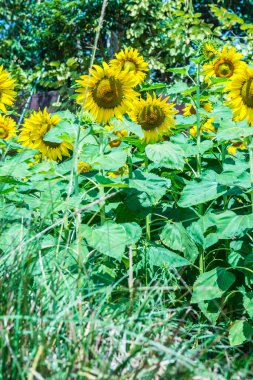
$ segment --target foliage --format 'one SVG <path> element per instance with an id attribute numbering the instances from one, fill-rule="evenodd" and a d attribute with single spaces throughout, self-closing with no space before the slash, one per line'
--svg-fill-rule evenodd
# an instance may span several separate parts
<path id="1" fill-rule="evenodd" d="M 251 57 L 252 47 L 252 25 L 250 21 L 250 5 L 245 12 L 244 3 L 232 10 L 221 7 L 219 2 L 211 4 L 209 8 L 201 2 L 194 3 L 181 0 L 173 1 L 147 0 L 140 2 L 136 0 L 114 0 L 108 2 L 105 18 L 98 42 L 97 60 L 111 58 L 123 46 L 136 46 L 148 61 L 150 67 L 156 70 L 157 77 L 169 78 L 166 69 L 188 63 L 190 57 L 194 55 L 198 43 L 209 37 L 220 38 L 238 43 L 247 40 L 247 44 L 240 45 L 245 55 Z M 1 37 L 0 56 L 0 63 L 10 67 L 11 71 L 23 86 L 27 81 L 27 89 L 35 80 L 43 68 L 44 72 L 38 87 L 53 89 L 70 86 L 71 80 L 76 79 L 79 74 L 87 70 L 100 15 L 102 0 L 83 1 L 79 0 L 67 1 L 52 0 L 42 1 L 29 0 L 25 2 L 19 0 L 6 2 L 0 0 L 0 33 Z M 238 12 L 238 8 L 242 12 L 240 18 L 233 12 Z"/>
<path id="2" fill-rule="evenodd" d="M 146 93 L 176 103 L 179 110 L 187 103 L 193 110 L 191 116 L 184 116 L 182 110 L 175 116 L 176 126 L 169 118 L 167 128 L 155 134 L 156 141 L 150 145 L 145 138 L 145 129 L 157 130 L 166 117 L 158 103 L 145 105 L 137 124 L 130 119 L 132 102 L 126 103 L 127 113 L 122 106 L 113 118 L 109 118 L 111 105 L 121 106 L 121 87 L 109 65 L 105 74 L 101 68 L 93 69 L 94 78 L 86 77 L 82 91 L 88 83 L 92 98 L 87 106 L 85 96 L 80 108 L 76 103 L 53 116 L 44 109 L 44 115 L 26 113 L 27 134 L 22 141 L 22 129 L 17 131 L 17 136 L 0 139 L 1 156 L 0 165 L 0 282 L 1 290 L 0 340 L 3 378 L 92 379 L 191 379 L 201 377 L 209 379 L 252 379 L 253 307 L 253 239 L 253 127 L 246 122 L 244 112 L 235 118 L 227 102 L 226 85 L 231 79 L 218 77 L 205 79 L 202 66 L 207 62 L 197 41 L 214 32 L 213 26 L 205 23 L 189 1 L 187 7 L 180 1 L 175 3 L 147 0 L 142 3 L 132 0 L 122 12 L 129 12 L 128 18 L 140 21 L 131 26 L 137 33 L 125 35 L 143 50 L 148 42 L 150 62 L 158 53 L 156 49 L 164 39 L 164 33 L 170 33 L 170 45 L 164 47 L 161 62 L 176 66 L 183 55 L 187 64 L 167 70 L 173 80 L 154 83 L 150 79 L 135 86 L 135 95 L 146 99 Z M 88 63 L 87 50 L 81 56 L 66 44 L 66 52 L 58 52 L 65 37 L 70 38 L 80 15 L 75 9 L 85 2 L 55 2 L 29 2 L 28 6 L 42 13 L 37 24 L 49 23 L 41 35 L 34 33 L 46 45 L 41 50 L 41 58 L 47 65 L 46 73 L 37 65 L 44 87 L 63 85 L 67 88 Z M 229 12 L 224 14 L 224 24 L 242 25 L 241 21 Z M 48 30 L 59 39 L 52 44 L 52 53 L 48 48 Z M 178 39 L 175 28 L 187 39 L 194 36 L 195 45 Z M 10 2 L 12 13 L 22 11 L 20 2 Z M 17 74 L 28 85 L 27 73 L 19 67 Z M 208 121 L 212 124 L 211 133 L 201 129 Z M 63 145 L 69 147 L 59 155 L 52 154 Z M 127 68 L 122 75 L 128 76 L 130 84 L 133 73 Z M 67 29 L 62 26 L 70 20 L 68 11 L 74 18 Z M 152 44 L 150 36 L 157 33 L 157 45 Z M 201 105 L 208 101 L 212 104 L 209 112 Z M 249 92 L 240 96 L 251 96 L 252 79 L 249 79 Z M 8 116 L 20 117 L 8 107 Z M 227 149 L 232 144 L 236 144 L 234 154 Z M 94 39 L 94 30 L 87 33 L 87 38 Z M 223 25 L 214 28 L 218 37 Z M 117 11 L 111 3 L 108 13 Z M 113 18 L 108 17 L 107 22 L 112 28 Z M 53 17 L 46 14 L 52 5 Z M 91 18 L 91 25 L 94 29 L 98 24 Z M 213 13 L 220 12 L 216 6 L 211 7 Z M 94 2 L 94 9 L 100 6 L 102 2 Z M 149 33 L 143 41 L 146 26 Z M 39 72 L 31 73 L 34 80 Z M 101 39 L 108 37 L 104 30 Z M 68 97 L 73 97 L 73 92 L 67 92 Z M 190 131 L 196 126 L 196 135 Z M 153 19 L 159 20 L 156 28 Z"/>

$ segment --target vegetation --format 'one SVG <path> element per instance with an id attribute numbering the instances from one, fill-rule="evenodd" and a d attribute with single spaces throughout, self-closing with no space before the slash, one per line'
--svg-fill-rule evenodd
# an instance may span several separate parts
<path id="1" fill-rule="evenodd" d="M 202 3 L 159 0 L 95 2 L 71 1 L 11 1 L 2 19 L 2 66 L 0 70 L 0 193 L 1 215 L 0 244 L 0 335 L 2 379 L 148 379 L 216 379 L 252 379 L 253 307 L 253 237 L 253 105 L 252 26 L 249 14 L 245 15 L 243 2 L 234 12 L 214 3 L 207 8 Z M 52 110 L 46 108 L 35 111 L 18 108 L 18 97 L 28 90 L 33 94 L 36 77 L 38 89 L 61 89 L 64 96 Z M 3 47 L 10 46 L 10 56 Z M 18 33 L 16 26 L 27 33 Z M 204 19 L 201 12 L 208 9 Z"/>

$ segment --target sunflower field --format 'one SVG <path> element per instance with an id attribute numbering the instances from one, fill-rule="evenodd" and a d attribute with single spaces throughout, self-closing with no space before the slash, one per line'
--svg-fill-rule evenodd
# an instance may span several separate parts
<path id="1" fill-rule="evenodd" d="M 95 380 L 253 380 L 253 52 L 253 15 L 243 2 L 234 8 L 229 1 L 217 1 L 205 6 L 204 2 L 160 0 L 126 1 L 46 1 L 38 1 L 0 1 L 0 37 L 0 217 L 0 349 L 1 379 L 56 380 L 80 379 Z"/>

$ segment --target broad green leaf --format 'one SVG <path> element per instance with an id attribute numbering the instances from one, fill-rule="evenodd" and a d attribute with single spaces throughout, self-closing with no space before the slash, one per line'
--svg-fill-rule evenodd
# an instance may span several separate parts
<path id="1" fill-rule="evenodd" d="M 148 249 L 147 255 L 148 253 L 148 259 L 151 266 L 166 267 L 169 269 L 172 267 L 176 268 L 179 267 L 191 265 L 189 261 L 183 257 L 165 248 L 156 246 L 153 246 Z"/>
<path id="2" fill-rule="evenodd" d="M 91 162 L 93 168 L 95 169 L 99 169 L 101 168 L 105 170 L 116 170 L 123 166 L 126 162 L 127 158 L 127 151 L 117 150 L 111 152 L 107 154 L 98 156 L 93 162 Z"/>
<path id="3" fill-rule="evenodd" d="M 61 120 L 58 124 L 49 130 L 43 138 L 43 140 L 56 143 L 60 143 L 63 141 L 72 142 L 76 135 L 77 130 L 77 126 L 72 124 L 65 120 Z"/>
<path id="4" fill-rule="evenodd" d="M 162 242 L 169 248 L 183 253 L 185 258 L 187 258 L 193 264 L 198 256 L 198 251 L 197 247 L 192 239 L 184 227 L 182 223 L 174 223 L 172 224 L 166 224 L 160 236 Z"/>
<path id="5" fill-rule="evenodd" d="M 126 245 L 130 245 L 135 243 L 141 238 L 142 234 L 142 230 L 140 226 L 136 223 L 135 222 L 131 223 L 125 223 L 121 225 L 125 228 L 127 239 Z"/>
<path id="6" fill-rule="evenodd" d="M 214 300 L 210 300 L 197 303 L 199 307 L 202 312 L 206 317 L 209 320 L 214 324 L 216 324 L 218 318 L 221 311 L 221 300 L 219 299 L 212 299 Z"/>
<path id="7" fill-rule="evenodd" d="M 159 177 L 158 175 L 151 173 L 141 172 L 140 170 L 136 170 L 133 174 L 134 179 L 129 179 L 129 191 L 127 191 L 130 197 L 137 197 L 139 202 L 142 207 L 149 207 L 157 203 L 160 199 L 166 192 L 169 187 L 170 187 L 171 183 L 169 179 Z M 131 191 L 132 188 L 136 191 Z"/>
<path id="8" fill-rule="evenodd" d="M 0 177 L 11 176 L 9 177 L 20 178 L 28 177 L 30 176 L 29 167 L 26 163 L 20 163 L 18 166 L 16 161 L 8 160 L 10 161 L 6 161 L 0 165 Z"/>
<path id="9" fill-rule="evenodd" d="M 185 144 L 185 156 L 188 157 L 199 154 L 199 153 L 202 155 L 207 151 L 213 148 L 213 141 L 209 140 L 205 140 L 201 142 L 199 146 L 195 145 Z"/>
<path id="10" fill-rule="evenodd" d="M 138 137 L 143 138 L 144 135 L 141 126 L 131 121 L 129 121 L 125 118 L 123 116 L 123 120 L 121 120 L 114 118 L 110 119 L 110 124 L 114 126 L 114 130 L 120 130 L 125 129 L 129 132 L 133 133 L 138 136 Z"/>
<path id="11" fill-rule="evenodd" d="M 166 89 L 166 95 L 176 94 L 181 93 L 187 90 L 188 89 L 188 85 L 186 83 L 182 82 L 178 82 Z"/>
<path id="12" fill-rule="evenodd" d="M 230 328 L 229 333 L 229 337 L 230 345 L 233 346 L 239 345 L 252 338 L 253 333 L 253 329 L 252 327 L 247 321 L 243 320 L 236 320 L 232 325 Z"/>
<path id="13" fill-rule="evenodd" d="M 218 214 L 213 214 L 215 221 L 216 221 L 217 233 L 219 235 L 220 239 L 230 239 L 236 236 L 241 236 L 244 232 L 246 230 L 252 230 L 253 228 L 253 214 L 243 215 L 238 215 L 231 211 L 225 211 L 225 212 Z"/>
<path id="14" fill-rule="evenodd" d="M 244 307 L 251 319 L 253 319 L 253 292 L 245 292 L 243 295 L 243 305 Z"/>
<path id="15" fill-rule="evenodd" d="M 218 141 L 226 141 L 238 139 L 244 139 L 245 137 L 252 136 L 253 134 L 253 129 L 252 127 L 244 128 L 236 127 L 233 127 L 229 128 L 222 128 L 218 129 L 218 131 L 216 137 Z"/>
<path id="16" fill-rule="evenodd" d="M 186 185 L 183 190 L 178 204 L 181 207 L 188 207 L 200 204 L 216 199 L 226 193 L 226 188 L 218 183 L 216 179 L 210 180 L 206 180 L 204 179 L 199 181 L 193 180 Z"/>
<path id="17" fill-rule="evenodd" d="M 212 270 L 199 275 L 193 286 L 193 293 L 191 301 L 193 303 L 198 303 L 203 301 L 210 300 L 221 297 L 231 286 L 235 282 L 235 278 L 234 274 L 230 273 L 226 268 L 221 267 L 217 267 Z"/>
<path id="18" fill-rule="evenodd" d="M 161 166 L 171 169 L 177 169 L 182 170 L 184 166 L 185 162 L 184 157 L 184 152 L 181 147 L 177 145 L 170 142 L 162 142 L 164 143 L 151 144 L 147 145 L 146 149 L 145 150 L 148 158 L 153 162 L 160 165 Z"/>
<path id="19" fill-rule="evenodd" d="M 86 225 L 82 225 L 82 234 L 83 238 L 87 241 L 87 244 L 101 253 L 114 258 L 120 261 L 124 254 L 126 246 L 134 243 L 140 239 L 141 233 L 140 227 L 134 223 L 118 224 L 111 221 L 107 221 L 101 226 L 91 228 L 90 226 Z M 136 228 L 136 232 L 134 232 L 133 228 Z"/>

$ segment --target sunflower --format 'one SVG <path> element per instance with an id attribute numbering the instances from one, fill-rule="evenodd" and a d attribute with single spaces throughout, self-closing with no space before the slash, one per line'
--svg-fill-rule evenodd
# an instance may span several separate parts
<path id="1" fill-rule="evenodd" d="M 168 132 L 175 124 L 173 117 L 178 111 L 171 108 L 175 105 L 168 102 L 168 97 L 162 98 L 162 96 L 157 97 L 155 93 L 153 93 L 153 97 L 149 94 L 147 94 L 147 100 L 141 99 L 137 101 L 133 102 L 133 107 L 130 115 L 133 121 L 140 125 L 143 131 L 146 143 L 159 141 L 158 140 L 162 137 L 164 133 Z"/>
<path id="2" fill-rule="evenodd" d="M 246 63 L 242 61 L 243 55 L 239 53 L 237 53 L 235 48 L 231 46 L 225 45 L 222 50 L 217 56 L 214 60 L 209 63 L 204 64 L 203 68 L 205 76 L 205 81 L 211 84 L 211 77 L 222 78 L 229 78 L 233 75 L 237 73 L 240 68 L 245 68 Z"/>
<path id="3" fill-rule="evenodd" d="M 7 116 L 4 116 L 0 114 L 0 139 L 8 140 L 9 139 L 16 134 L 16 125 L 15 121 L 11 118 Z"/>
<path id="4" fill-rule="evenodd" d="M 123 130 L 120 130 L 113 132 L 113 136 L 114 135 L 119 138 L 123 138 L 127 136 L 128 135 L 128 131 L 125 129 L 121 129 Z M 121 144 L 121 140 L 117 139 L 111 140 L 110 138 L 109 140 L 109 144 L 111 148 L 116 147 L 117 147 Z M 111 125 L 108 125 L 104 127 L 109 131 L 111 131 L 115 128 Z"/>
<path id="5" fill-rule="evenodd" d="M 210 40 L 207 40 L 202 43 L 200 51 L 206 61 L 209 61 L 215 58 L 216 55 L 217 57 L 218 51 L 218 43 L 215 41 L 208 39 Z"/>
<path id="6" fill-rule="evenodd" d="M 16 93 L 13 89 L 15 84 L 15 80 L 11 79 L 10 75 L 7 71 L 3 69 L 3 66 L 0 66 L 0 110 L 6 114 L 7 110 L 5 106 L 9 106 L 13 104 L 14 100 L 14 96 Z"/>
<path id="7" fill-rule="evenodd" d="M 232 142 L 232 143 L 227 149 L 228 153 L 232 154 L 230 155 L 235 155 L 238 149 L 242 150 L 246 150 L 247 149 L 247 145 L 243 142 Z"/>
<path id="8" fill-rule="evenodd" d="M 30 117 L 25 119 L 24 124 L 19 137 L 19 141 L 25 146 L 32 148 L 37 149 L 41 152 L 43 157 L 46 157 L 52 160 L 62 160 L 62 156 L 70 156 L 69 150 L 72 150 L 72 145 L 69 143 L 64 141 L 60 142 L 51 142 L 44 140 L 45 135 L 54 127 L 59 123 L 61 119 L 58 115 L 52 115 L 48 113 L 46 107 L 43 111 L 39 110 L 38 112 L 34 111 Z"/>
<path id="9" fill-rule="evenodd" d="M 126 49 L 121 51 L 117 54 L 115 54 L 116 58 L 116 59 L 111 60 L 109 64 L 112 68 L 122 70 L 128 70 L 133 72 L 135 77 L 135 85 L 136 85 L 144 81 L 146 74 L 148 70 L 148 65 L 144 60 L 144 59 L 139 53 L 137 49 L 133 49 L 126 48 Z"/>
<path id="10" fill-rule="evenodd" d="M 81 79 L 76 81 L 82 86 L 75 91 L 80 93 L 77 97 L 77 102 L 83 105 L 84 108 L 91 113 L 95 120 L 99 123 L 106 122 L 111 118 L 115 116 L 121 119 L 123 114 L 131 107 L 133 100 L 139 95 L 132 88 L 135 84 L 135 79 L 134 74 L 128 71 L 129 70 L 118 71 L 111 68 L 103 61 L 103 68 L 94 64 L 90 72 L 90 76 L 86 75 L 81 76 Z"/>
<path id="11" fill-rule="evenodd" d="M 226 103 L 232 108 L 234 115 L 234 121 L 240 121 L 246 118 L 249 124 L 252 125 L 253 123 L 253 69 L 246 65 L 246 68 L 242 69 L 232 78 L 230 82 L 226 84 L 226 88 L 229 92 L 228 97 L 230 100 Z"/>
<path id="12" fill-rule="evenodd" d="M 128 171 L 128 166 L 129 165 L 125 164 L 123 166 L 116 171 L 111 172 L 107 172 L 107 176 L 112 178 L 116 178 L 120 176 L 124 176 L 127 175 L 129 170 Z"/>
<path id="13" fill-rule="evenodd" d="M 92 167 L 91 165 L 83 161 L 80 161 L 77 166 L 77 170 L 78 174 L 82 173 L 86 173 L 90 171 Z"/>
<path id="14" fill-rule="evenodd" d="M 213 117 L 206 120 L 206 119 L 202 121 L 202 124 L 200 128 L 200 134 L 208 138 L 212 138 L 214 134 L 216 131 L 216 129 L 213 124 L 214 118 Z M 197 126 L 195 125 L 191 128 L 190 129 L 190 135 L 193 137 L 197 137 Z"/>
<path id="15" fill-rule="evenodd" d="M 193 105 L 189 103 L 183 110 L 183 116 L 190 116 L 196 114 L 196 110 L 194 106 Z M 211 103 L 209 102 L 205 102 L 201 101 L 200 107 L 204 109 L 207 112 L 211 112 L 213 108 Z"/>

